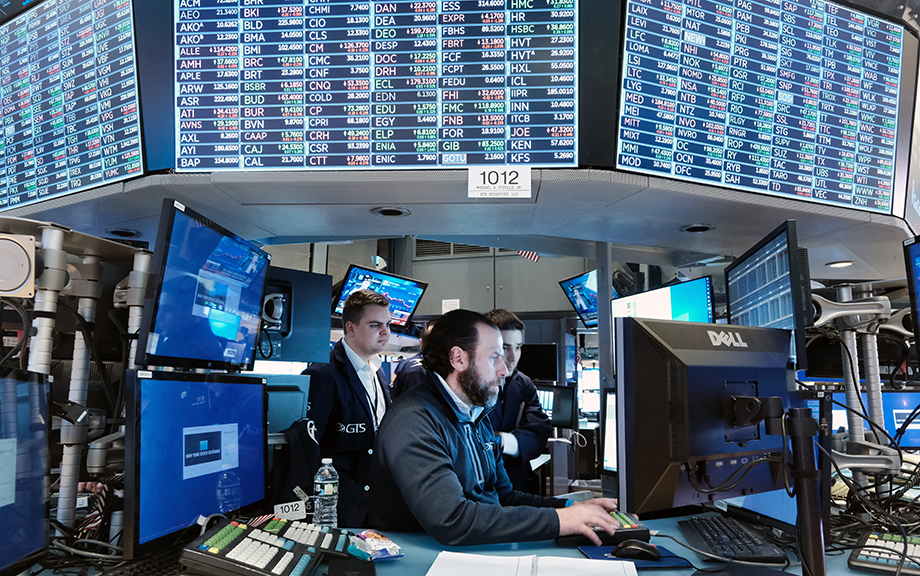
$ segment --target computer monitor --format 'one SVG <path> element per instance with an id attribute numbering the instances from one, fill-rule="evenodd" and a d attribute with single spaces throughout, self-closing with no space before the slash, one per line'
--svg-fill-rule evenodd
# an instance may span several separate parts
<path id="1" fill-rule="evenodd" d="M 713 322 L 714 317 L 711 275 L 685 281 L 640 293 L 615 299 L 611 303 L 612 317 L 635 317 L 659 319 L 669 319 L 694 322 Z"/>
<path id="2" fill-rule="evenodd" d="M 905 260 L 907 283 L 910 301 L 910 305 L 911 327 L 914 335 L 920 335 L 920 313 L 918 313 L 918 305 L 920 305 L 920 236 L 918 236 L 904 241 L 903 246 L 904 262 Z"/>
<path id="3" fill-rule="evenodd" d="M 260 509 L 266 500 L 266 396 L 264 379 L 231 375 L 141 371 L 129 370 L 126 379 L 126 410 L 125 433 L 126 449 L 124 554 L 126 558 L 134 558 L 163 546 L 172 545 L 185 529 L 196 524 L 198 518 L 218 513 L 227 514 Z"/>
<path id="4" fill-rule="evenodd" d="M 559 382 L 558 349 L 556 343 L 533 343 L 521 345 L 521 356 L 517 365 L 518 370 L 535 381 L 546 382 Z"/>
<path id="5" fill-rule="evenodd" d="M 538 396 L 543 410 L 550 419 L 553 427 L 572 429 L 578 429 L 578 424 L 576 394 L 576 388 L 571 386 L 541 385 L 536 385 Z"/>
<path id="6" fill-rule="evenodd" d="M 310 375 L 303 375 L 273 374 L 269 375 L 261 375 L 267 382 L 268 403 L 267 416 L 267 433 L 279 433 L 289 427 L 295 422 L 306 418 L 308 405 Z"/>
<path id="7" fill-rule="evenodd" d="M 893 438 L 898 439 L 898 444 L 901 449 L 920 450 L 920 391 L 914 390 L 887 390 L 882 390 L 881 398 L 884 422 L 876 422 Z M 830 420 L 833 433 L 842 428 L 845 432 L 848 428 L 847 411 L 839 406 L 835 406 Z M 884 444 L 888 444 L 889 440 L 863 420 L 863 425 L 866 431 L 881 436 L 880 441 Z M 867 395 L 862 393 L 862 405 L 868 405 Z M 898 432 L 906 424 L 907 426 L 898 438 Z"/>
<path id="8" fill-rule="evenodd" d="M 185 368 L 200 368 L 230 370 L 251 370 L 255 355 L 255 347 L 259 334 L 265 279 L 270 260 L 269 254 L 177 201 L 164 199 L 137 349 L 137 364 Z"/>
<path id="9" fill-rule="evenodd" d="M 47 548 L 48 520 L 47 512 L 48 496 L 47 476 L 49 472 L 48 456 L 51 419 L 49 411 L 49 388 L 46 375 L 4 368 L 0 381 L 0 511 L 4 523 L 0 531 L 0 572 L 14 574 L 32 565 Z"/>
<path id="10" fill-rule="evenodd" d="M 270 266 L 267 273 L 262 310 L 262 328 L 259 342 L 257 359 L 273 361 L 327 362 L 329 357 L 328 345 L 331 326 L 328 304 L 332 296 L 332 277 L 328 275 Z"/>
<path id="11" fill-rule="evenodd" d="M 341 316 L 347 297 L 355 290 L 366 289 L 383 294 L 390 302 L 391 321 L 392 325 L 401 327 L 407 326 L 419 303 L 428 285 L 427 283 L 393 274 L 351 264 L 347 271 L 342 288 L 333 308 L 333 313 Z"/>
<path id="12" fill-rule="evenodd" d="M 597 279 L 597 271 L 593 270 L 558 282 L 581 320 L 586 328 L 597 327 L 597 300 L 598 296 Z M 615 290 L 611 287 L 611 299 L 618 298 Z"/>
<path id="13" fill-rule="evenodd" d="M 807 251 L 798 246 L 795 220 L 787 220 L 725 268 L 725 276 L 729 324 L 785 329 L 792 331 L 792 345 L 790 351 L 790 358 L 799 370 L 807 368 L 805 328 L 814 324 L 814 312 L 811 296 Z"/>
<path id="14" fill-rule="evenodd" d="M 730 399 L 735 396 L 780 397 L 787 408 L 787 391 L 794 385 L 793 372 L 787 365 L 789 334 L 781 330 L 633 318 L 615 319 L 616 347 L 618 490 L 621 507 L 639 514 L 779 488 L 782 484 L 779 462 L 771 461 L 754 466 L 732 489 L 707 492 L 722 487 L 730 475 L 763 459 L 780 458 L 783 446 L 781 436 L 766 435 L 763 424 L 734 427 Z"/>
<path id="15" fill-rule="evenodd" d="M 601 422 L 602 465 L 601 469 L 603 474 L 616 474 L 618 470 L 617 414 L 617 392 L 614 388 L 609 388 L 604 391 L 602 403 Z"/>

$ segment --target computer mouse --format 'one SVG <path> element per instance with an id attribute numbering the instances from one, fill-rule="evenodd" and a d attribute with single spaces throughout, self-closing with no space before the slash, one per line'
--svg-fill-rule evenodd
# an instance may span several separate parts
<path id="1" fill-rule="evenodd" d="M 614 556 L 620 558 L 654 561 L 660 559 L 660 551 L 652 544 L 642 541 L 634 539 L 628 539 L 618 543 L 610 553 Z"/>

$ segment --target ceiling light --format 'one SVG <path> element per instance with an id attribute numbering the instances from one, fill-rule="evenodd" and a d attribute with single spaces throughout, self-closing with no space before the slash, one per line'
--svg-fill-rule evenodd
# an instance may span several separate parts
<path id="1" fill-rule="evenodd" d="M 371 209 L 371 212 L 380 216 L 391 217 L 398 217 L 410 215 L 412 213 L 406 208 L 391 206 L 383 206 Z"/>
<path id="2" fill-rule="evenodd" d="M 693 224 L 684 226 L 679 229 L 683 232 L 697 233 L 706 232 L 711 230 L 715 228 L 715 227 L 709 224 L 700 223 L 698 224 Z"/>
<path id="3" fill-rule="evenodd" d="M 830 262 L 826 264 L 827 267 L 836 268 L 843 268 L 851 266 L 856 263 L 853 261 L 848 261 L 838 261 Z"/>
<path id="4" fill-rule="evenodd" d="M 138 238 L 142 235 L 139 231 L 131 229 L 121 228 L 108 228 L 104 231 L 109 234 L 121 238 Z"/>

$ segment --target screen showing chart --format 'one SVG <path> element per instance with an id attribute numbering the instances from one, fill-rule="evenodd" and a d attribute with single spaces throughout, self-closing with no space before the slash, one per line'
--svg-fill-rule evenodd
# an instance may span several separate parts
<path id="1" fill-rule="evenodd" d="M 0 210 L 50 198 L 140 175 L 143 170 L 136 80 L 134 25 L 131 0 L 47 0 L 0 27 L 0 90 L 3 132 L 0 142 Z"/>
<path id="2" fill-rule="evenodd" d="M 916 40 L 906 35 L 905 28 L 824 0 L 689 0 L 684 3 L 668 0 L 627 0 L 616 167 L 648 174 L 890 214 L 907 175 L 896 170 L 900 153 L 909 149 L 909 114 L 898 111 L 903 87 L 913 89 L 913 73 L 904 70 L 916 66 Z"/>
<path id="3" fill-rule="evenodd" d="M 181 171 L 316 169 L 442 168 L 487 165 L 577 166 L 577 0 L 508 0 L 469 0 L 404 2 L 278 1 L 227 3 L 220 0 L 175 0 L 176 168 Z"/>

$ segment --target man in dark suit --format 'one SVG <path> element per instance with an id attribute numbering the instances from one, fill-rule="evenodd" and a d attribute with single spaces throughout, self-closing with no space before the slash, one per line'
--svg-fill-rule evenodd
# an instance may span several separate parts
<path id="1" fill-rule="evenodd" d="M 538 482 L 530 480 L 531 476 L 530 460 L 543 452 L 552 429 L 550 421 L 540 405 L 535 386 L 529 377 L 517 370 L 517 365 L 521 355 L 524 324 L 514 313 L 503 309 L 494 309 L 484 315 L 500 328 L 502 334 L 504 358 L 509 374 L 505 379 L 496 406 L 489 414 L 495 433 L 501 444 L 503 462 L 514 489 L 539 494 Z"/>
<path id="2" fill-rule="evenodd" d="M 369 474 L 376 432 L 390 402 L 388 379 L 381 367 L 380 353 L 385 350 L 390 333 L 389 301 L 382 295 L 369 290 L 357 290 L 346 299 L 342 315 L 345 337 L 334 345 L 328 364 L 316 363 L 303 372 L 310 376 L 308 417 L 315 425 L 315 439 L 319 446 L 319 453 L 315 458 L 315 466 L 307 465 L 309 476 L 301 480 L 307 486 L 312 486 L 313 475 L 320 465 L 319 458 L 331 458 L 339 477 L 338 522 L 341 527 L 363 527 L 368 507 Z"/>

